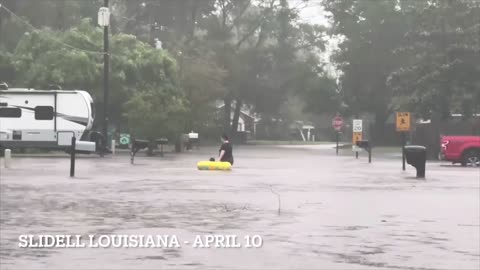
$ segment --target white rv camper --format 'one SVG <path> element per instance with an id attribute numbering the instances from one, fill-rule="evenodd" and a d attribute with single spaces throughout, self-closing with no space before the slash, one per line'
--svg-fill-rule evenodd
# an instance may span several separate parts
<path id="1" fill-rule="evenodd" d="M 80 141 L 83 135 L 87 135 L 93 124 L 94 118 L 94 110 L 92 97 L 85 91 L 47 90 L 19 89 L 11 89 L 7 90 L 0 90 L 0 146 L 3 148 L 38 148 L 67 149 L 71 146 L 72 136 L 75 136 L 78 142 L 76 148 L 81 151 L 95 151 L 95 143 Z"/>

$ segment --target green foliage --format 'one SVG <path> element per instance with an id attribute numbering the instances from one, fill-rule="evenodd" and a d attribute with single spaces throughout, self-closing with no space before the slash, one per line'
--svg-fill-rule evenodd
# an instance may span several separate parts
<path id="1" fill-rule="evenodd" d="M 138 132 L 151 138 L 158 132 L 165 136 L 172 136 L 172 132 L 180 132 L 185 128 L 183 118 L 185 117 L 186 109 L 185 102 L 183 94 L 180 90 L 175 79 L 176 73 L 176 66 L 174 60 L 166 56 L 155 51 L 149 50 L 143 57 L 139 66 L 140 79 L 144 88 L 134 95 L 127 103 L 127 117 L 131 126 L 132 132 L 136 133 L 138 128 Z M 144 106 L 146 108 L 139 108 L 131 105 Z M 145 116 L 149 111 L 152 116 Z M 137 118 L 135 118 L 140 116 L 145 118 Z"/>
<path id="2" fill-rule="evenodd" d="M 429 1 L 393 0 L 325 0 L 322 5 L 331 13 L 332 25 L 330 29 L 301 22 L 298 11 L 285 0 L 184 0 L 180 1 L 138 0 L 111 0 L 112 14 L 110 87 L 110 120 L 121 128 L 125 120 L 142 134 L 154 136 L 154 129 L 175 130 L 197 130 L 215 125 L 216 112 L 215 101 L 224 99 L 226 116 L 225 129 L 239 120 L 235 104 L 246 104 L 264 118 L 293 120 L 302 116 L 299 112 L 320 114 L 341 111 L 345 114 L 373 113 L 380 127 L 394 110 L 410 110 L 428 118 L 436 113 L 446 118 L 453 112 L 468 115 L 480 111 L 479 51 L 480 8 L 478 1 L 458 0 L 435 0 Z M 99 0 L 66 1 L 48 0 L 7 0 L 5 5 L 22 18 L 18 18 L 0 10 L 0 79 L 18 87 L 26 86 L 41 88 L 57 83 L 67 89 L 77 88 L 90 90 L 100 108 L 103 104 L 103 36 L 102 29 L 95 26 L 97 12 L 103 1 Z M 328 33 L 330 38 L 343 40 L 332 59 L 340 72 L 339 85 L 325 74 L 325 66 L 319 58 L 324 49 Z M 152 46 L 154 38 L 160 38 L 166 50 L 154 50 Z M 165 111 L 156 111 L 162 102 L 179 105 L 178 110 L 165 105 Z M 158 118 L 141 121 L 148 113 L 159 114 Z M 165 119 L 182 116 L 175 126 Z M 20 20 L 26 20 L 41 31 L 34 30 Z M 292 110 L 284 109 L 290 105 L 296 107 Z"/>
<path id="3" fill-rule="evenodd" d="M 446 0 L 428 1 L 413 1 L 407 0 L 395 1 L 381 0 L 374 4 L 368 1 L 333 0 L 327 2 L 326 9 L 332 12 L 334 20 L 333 33 L 344 37 L 345 41 L 341 43 L 339 51 L 334 58 L 342 72 L 341 81 L 341 88 L 344 99 L 350 107 L 351 113 L 372 112 L 377 116 L 377 124 L 384 121 L 389 114 L 396 110 L 411 110 L 422 116 L 428 118 L 437 113 L 443 118 L 448 118 L 451 112 L 462 113 L 469 116 L 474 112 L 479 110 L 479 83 L 478 79 L 480 43 L 478 37 L 480 7 L 477 1 L 450 1 Z"/>
<path id="4" fill-rule="evenodd" d="M 235 112 L 239 112 L 237 107 L 246 104 L 252 105 L 255 112 L 260 113 L 263 118 L 276 118 L 283 117 L 281 111 L 290 96 L 294 96 L 307 91 L 304 81 L 309 80 L 308 88 L 315 88 L 319 102 L 330 99 L 330 94 L 336 87 L 325 89 L 335 84 L 323 85 L 320 61 L 310 61 L 314 59 L 318 60 L 319 54 L 324 48 L 324 42 L 322 38 L 323 28 L 300 23 L 297 11 L 289 6 L 287 1 L 264 0 L 260 1 L 240 1 L 226 0 L 224 1 L 215 1 L 217 12 L 211 14 L 201 21 L 198 27 L 206 29 L 205 40 L 216 53 L 217 65 L 225 69 L 226 75 L 223 84 L 226 90 L 224 98 L 225 111 L 223 115 L 230 116 L 231 104 L 235 104 Z M 225 119 L 225 129 L 235 131 L 239 114 L 233 113 L 233 119 Z M 302 98 L 309 96 L 301 94 Z"/>
<path id="5" fill-rule="evenodd" d="M 392 105 L 398 108 L 408 108 L 427 118 L 437 115 L 444 119 L 449 118 L 451 113 L 462 113 L 467 117 L 480 110 L 480 80 L 478 76 L 480 72 L 480 40 L 478 36 L 480 25 L 478 18 L 480 14 L 480 6 L 477 2 L 463 1 L 434 1 L 430 5 L 404 2 L 405 16 L 415 19 L 417 23 L 411 25 L 407 35 L 409 42 L 403 46 L 399 47 L 396 53 L 407 59 L 408 63 L 391 73 L 388 84 L 396 93 L 396 99 Z"/>
<path id="6" fill-rule="evenodd" d="M 16 81 L 17 86 L 22 86 L 38 88 L 45 88 L 52 84 L 61 85 L 65 88 L 70 89 L 76 89 L 80 88 L 91 89 L 95 87 L 95 83 L 100 80 L 99 55 L 90 54 L 81 50 L 75 50 L 64 44 L 69 44 L 85 50 L 90 49 L 98 49 L 99 46 L 95 47 L 89 39 L 91 34 L 94 33 L 91 26 L 87 29 L 88 19 L 77 28 L 73 28 L 66 32 L 57 32 L 49 30 L 37 31 L 30 33 L 26 33 L 19 42 L 14 52 L 13 60 L 16 70 Z"/>
<path id="7" fill-rule="evenodd" d="M 393 95 L 393 91 L 387 87 L 386 82 L 390 73 L 400 66 L 403 61 L 402 57 L 394 54 L 393 51 L 405 41 L 404 37 L 408 29 L 409 23 L 398 8 L 396 1 L 382 0 L 374 2 L 359 0 L 327 1 L 326 9 L 332 13 L 334 18 L 333 35 L 343 36 L 344 41 L 340 44 L 339 49 L 333 58 L 342 72 L 340 79 L 341 85 L 340 89 L 344 100 L 348 106 L 348 113 L 357 114 L 364 112 L 370 112 L 376 115 L 377 125 L 383 125 L 391 111 L 389 107 L 389 103 Z"/>
<path id="8" fill-rule="evenodd" d="M 324 78 L 318 53 L 324 50 L 322 36 L 326 29 L 299 22 L 298 10 L 291 8 L 286 0 L 196 0 L 174 1 L 138 0 L 112 0 L 111 54 L 110 85 L 111 90 L 109 111 L 110 121 L 123 129 L 122 123 L 128 122 L 131 129 L 143 136 L 154 136 L 155 129 L 169 133 L 171 129 L 186 131 L 214 127 L 217 116 L 216 100 L 223 99 L 226 104 L 246 104 L 267 118 L 296 118 L 283 109 L 290 96 L 297 96 L 309 102 L 300 102 L 305 105 L 308 111 L 319 112 L 318 107 L 322 107 L 323 111 L 333 109 L 332 94 L 335 88 L 331 80 Z M 103 94 L 103 59 L 102 50 L 102 30 L 94 26 L 96 13 L 102 2 L 97 0 L 79 1 L 64 1 L 56 6 L 54 0 L 45 0 L 40 4 L 26 0 L 12 1 L 9 7 L 42 31 L 29 31 L 16 37 L 0 25 L 3 36 L 7 36 L 9 40 L 0 42 L 11 54 L 4 54 L 2 66 L 15 66 L 15 86 L 46 87 L 56 83 L 67 89 L 78 88 L 90 90 L 98 105 L 97 112 L 101 113 Z M 154 38 L 159 38 L 169 54 L 152 48 Z M 1 25 L 19 24 L 19 20 L 10 18 Z M 230 122 L 238 121 L 239 114 L 234 114 L 233 119 L 225 119 L 229 129 Z M 181 116 L 181 121 L 169 121 Z M 18 33 L 26 32 L 23 27 Z"/>
<path id="9" fill-rule="evenodd" d="M 110 120 L 115 126 L 127 129 L 123 124 L 128 119 L 128 127 L 135 135 L 154 137 L 161 134 L 170 135 L 174 132 L 178 132 L 184 128 L 182 120 L 186 112 L 186 102 L 178 81 L 178 68 L 175 60 L 164 51 L 155 49 L 130 35 L 122 34 L 116 34 L 111 37 L 111 53 L 110 94 L 109 110 Z M 101 113 L 100 106 L 103 106 L 103 34 L 101 29 L 94 26 L 90 19 L 84 19 L 80 24 L 66 31 L 55 31 L 47 29 L 24 34 L 12 55 L 8 54 L 0 54 L 0 68 L 8 68 L 9 60 L 15 68 L 15 86 L 20 87 L 47 88 L 51 85 L 60 85 L 66 89 L 86 89 L 92 93 L 97 104 L 97 111 Z"/>
<path id="10" fill-rule="evenodd" d="M 206 126 L 210 126 L 214 125 L 215 116 L 217 112 L 215 105 L 215 101 L 221 98 L 225 95 L 225 89 L 222 83 L 226 73 L 208 59 L 196 58 L 187 58 L 183 60 L 182 81 L 182 87 L 185 91 L 186 97 L 189 102 L 189 117 L 187 118 L 189 129 L 197 130 L 201 130 Z"/>
<path id="11" fill-rule="evenodd" d="M 4 51 L 0 51 L 0 82 L 5 82 L 9 84 L 15 79 L 14 77 L 15 73 L 15 69 L 12 63 L 12 57 L 9 53 Z"/>
<path id="12" fill-rule="evenodd" d="M 159 88 L 142 90 L 134 94 L 125 105 L 125 111 L 131 132 L 134 136 L 142 138 L 153 139 L 164 137 L 170 138 L 171 140 L 175 139 L 175 135 L 178 134 L 184 130 L 185 118 L 187 111 L 184 98 L 179 95 L 172 95 L 171 90 L 168 86 L 164 88 L 160 86 Z"/>

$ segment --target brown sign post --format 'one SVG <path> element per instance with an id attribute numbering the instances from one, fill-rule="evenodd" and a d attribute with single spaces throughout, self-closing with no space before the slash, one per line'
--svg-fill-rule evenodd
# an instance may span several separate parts
<path id="1" fill-rule="evenodd" d="M 358 156 L 357 141 L 362 141 L 363 127 L 363 123 L 362 119 L 353 119 L 352 124 L 353 133 L 352 134 L 352 150 L 356 151 L 355 152 L 355 156 L 358 160 Z"/>
<path id="2" fill-rule="evenodd" d="M 397 132 L 402 132 L 402 170 L 405 171 L 405 153 L 406 137 L 406 133 L 411 131 L 411 116 L 410 112 L 397 112 L 396 115 L 396 128 Z"/>

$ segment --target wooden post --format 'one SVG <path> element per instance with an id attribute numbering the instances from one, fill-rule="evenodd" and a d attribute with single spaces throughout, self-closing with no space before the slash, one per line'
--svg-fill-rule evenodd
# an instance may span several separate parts
<path id="1" fill-rule="evenodd" d="M 71 151 L 70 156 L 71 154 L 70 171 L 70 177 L 74 177 L 75 173 L 75 155 L 76 151 L 75 147 L 76 143 L 76 137 L 74 136 L 72 136 L 71 145 Z"/>
<path id="2" fill-rule="evenodd" d="M 111 142 L 111 147 L 112 155 L 115 155 L 116 146 L 116 142 L 117 141 L 113 140 Z"/>
<path id="3" fill-rule="evenodd" d="M 5 162 L 4 164 L 5 168 L 10 168 L 11 156 L 11 150 L 9 149 L 5 149 L 4 154 Z"/>
<path id="4" fill-rule="evenodd" d="M 135 139 L 136 138 L 132 137 L 131 144 L 131 150 L 130 148 L 131 152 L 130 150 L 131 163 L 132 165 L 134 164 L 135 148 Z"/>
<path id="5" fill-rule="evenodd" d="M 339 151 L 339 133 L 337 130 L 336 135 L 336 155 L 338 155 Z"/>
<path id="6" fill-rule="evenodd" d="M 406 137 L 406 133 L 404 132 L 402 132 L 402 170 L 404 171 L 406 170 L 405 153 Z"/>

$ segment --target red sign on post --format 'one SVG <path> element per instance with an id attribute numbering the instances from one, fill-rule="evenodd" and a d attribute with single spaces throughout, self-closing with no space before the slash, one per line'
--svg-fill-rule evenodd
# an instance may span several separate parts
<path id="1" fill-rule="evenodd" d="M 339 116 L 337 116 L 333 118 L 332 122 L 332 126 L 336 131 L 340 131 L 343 128 L 344 124 L 343 118 Z"/>

